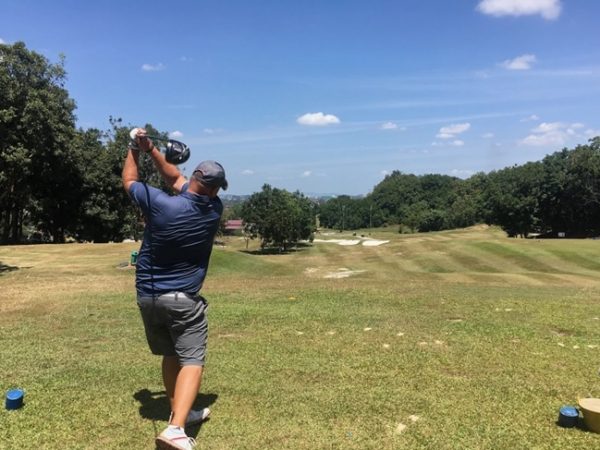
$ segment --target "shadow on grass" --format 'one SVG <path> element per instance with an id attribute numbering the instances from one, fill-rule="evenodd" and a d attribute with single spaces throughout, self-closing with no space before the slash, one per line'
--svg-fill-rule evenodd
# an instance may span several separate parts
<path id="1" fill-rule="evenodd" d="M 15 266 L 10 266 L 0 262 L 0 275 L 4 274 L 5 273 L 14 271 L 19 270 L 19 267 Z"/>
<path id="2" fill-rule="evenodd" d="M 147 389 L 142 389 L 133 395 L 134 399 L 140 403 L 139 412 L 142 417 L 148 419 L 155 421 L 162 421 L 167 422 L 171 413 L 169 402 L 165 391 L 153 392 Z M 192 408 L 199 409 L 209 406 L 216 402 L 218 395 L 214 394 L 198 394 Z M 199 426 L 189 428 L 198 430 Z"/>
<path id="3" fill-rule="evenodd" d="M 296 245 L 292 248 L 285 249 L 275 247 L 271 247 L 263 249 L 255 250 L 241 250 L 242 253 L 253 255 L 286 255 L 301 251 L 307 248 L 311 248 L 311 244 L 300 243 Z"/>
<path id="4" fill-rule="evenodd" d="M 565 427 L 559 423 L 558 419 L 555 423 L 555 425 L 561 428 L 570 428 L 575 429 L 581 432 L 588 433 L 593 433 L 593 431 L 588 428 L 585 423 L 583 418 L 580 417 L 577 421 L 575 425 L 570 427 Z"/>

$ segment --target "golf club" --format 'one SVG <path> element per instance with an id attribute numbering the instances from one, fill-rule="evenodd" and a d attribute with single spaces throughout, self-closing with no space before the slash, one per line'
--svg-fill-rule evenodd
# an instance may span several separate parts
<path id="1" fill-rule="evenodd" d="M 164 149 L 165 158 L 169 163 L 177 165 L 184 163 L 190 158 L 190 150 L 187 145 L 179 141 L 158 136 L 146 135 L 145 137 L 152 139 L 155 143 L 157 141 L 166 142 L 166 145 Z M 135 141 L 139 128 L 133 128 L 130 132 L 130 139 L 131 137 L 130 146 L 133 148 L 139 148 L 137 142 Z"/>

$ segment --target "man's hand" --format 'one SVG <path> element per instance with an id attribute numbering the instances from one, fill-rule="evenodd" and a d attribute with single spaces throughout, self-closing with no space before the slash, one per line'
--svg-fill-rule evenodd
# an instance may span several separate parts
<path id="1" fill-rule="evenodd" d="M 135 139 L 135 141 L 141 151 L 146 152 L 151 152 L 154 147 L 152 140 L 147 137 L 147 133 L 145 129 L 138 128 Z"/>
<path id="2" fill-rule="evenodd" d="M 125 161 L 122 175 L 123 185 L 126 191 L 128 191 L 132 183 L 138 180 L 139 150 L 148 153 L 166 184 L 172 188 L 175 192 L 180 193 L 182 188 L 188 180 L 181 174 L 176 166 L 167 162 L 164 155 L 158 149 L 154 151 L 155 147 L 151 139 L 147 138 L 147 133 L 145 129 L 138 128 L 135 137 L 133 140 L 137 148 L 130 147 L 131 151 L 129 151 Z"/>

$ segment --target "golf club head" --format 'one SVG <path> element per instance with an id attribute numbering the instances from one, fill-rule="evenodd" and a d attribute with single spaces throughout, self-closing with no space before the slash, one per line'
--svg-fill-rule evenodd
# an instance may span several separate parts
<path id="1" fill-rule="evenodd" d="M 168 140 L 165 151 L 165 157 L 167 161 L 172 164 L 178 165 L 184 163 L 189 159 L 190 155 L 190 151 L 187 145 L 179 141 L 173 140 Z"/>

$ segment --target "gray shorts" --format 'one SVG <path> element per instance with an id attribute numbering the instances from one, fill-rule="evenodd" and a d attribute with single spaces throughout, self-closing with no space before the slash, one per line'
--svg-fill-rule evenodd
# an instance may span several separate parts
<path id="1" fill-rule="evenodd" d="M 148 343 L 153 354 L 167 356 L 177 356 L 181 365 L 196 365 L 203 366 L 205 361 L 208 330 L 206 311 L 208 306 L 206 300 L 200 295 L 192 297 L 183 293 L 174 292 L 155 297 L 148 297 L 138 296 L 137 301 L 141 314 Z"/>

